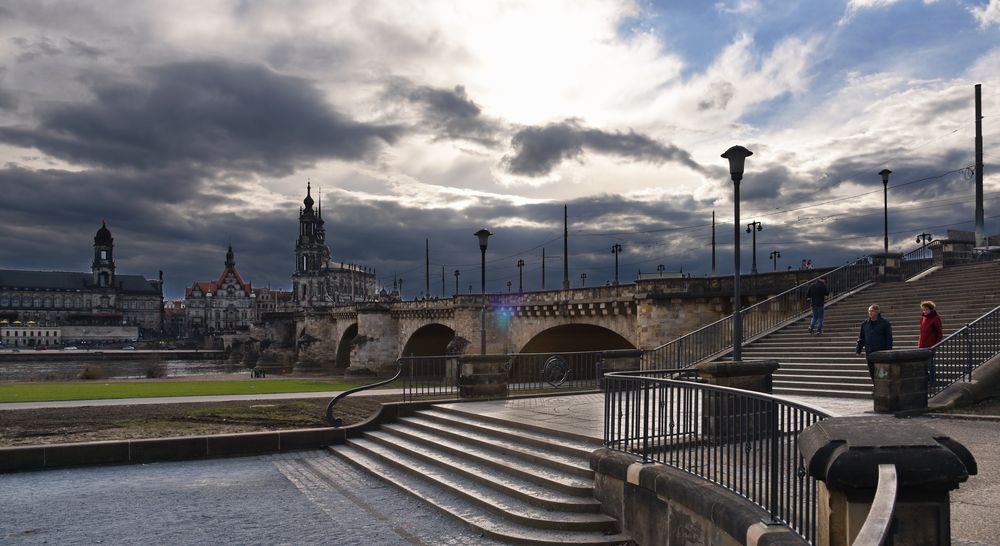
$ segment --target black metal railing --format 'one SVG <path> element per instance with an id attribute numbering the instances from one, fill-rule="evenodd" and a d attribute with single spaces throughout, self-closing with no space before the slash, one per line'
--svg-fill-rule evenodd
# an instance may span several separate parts
<path id="1" fill-rule="evenodd" d="M 605 415 L 604 446 L 641 457 L 643 461 L 664 464 L 692 474 L 733 491 L 768 512 L 771 522 L 786 525 L 811 543 L 816 543 L 817 487 L 815 479 L 808 475 L 798 448 L 798 434 L 807 427 L 831 416 L 822 410 L 765 394 L 700 383 L 686 370 L 614 373 L 605 374 Z"/>
<path id="2" fill-rule="evenodd" d="M 733 315 L 724 318 L 644 353 L 642 359 L 642 369 L 676 369 L 685 367 L 713 357 L 720 357 L 733 349 L 732 324 Z M 806 293 L 813 279 L 745 309 L 741 310 L 743 337 L 744 341 L 768 332 L 797 318 L 809 311 L 810 305 Z M 865 256 L 815 278 L 825 278 L 830 298 L 849 292 L 873 281 L 878 270 L 873 258 Z"/>
<path id="3" fill-rule="evenodd" d="M 513 353 L 507 355 L 508 373 L 507 378 L 509 391 L 542 391 L 598 388 L 602 351 L 581 352 L 531 353 Z M 398 359 L 404 373 L 399 376 L 404 402 L 423 397 L 458 397 L 458 379 L 461 374 L 459 356 L 412 356 Z"/>
<path id="4" fill-rule="evenodd" d="M 328 405 L 325 412 L 325 419 L 330 426 L 336 428 L 342 426 L 342 419 L 333 415 L 334 408 L 339 401 L 352 394 L 384 385 L 388 384 L 398 379 L 401 375 L 404 368 L 402 363 L 397 362 L 397 370 L 394 376 L 390 378 L 372 384 L 356 387 L 343 392 L 338 395 L 331 400 Z"/>
<path id="5" fill-rule="evenodd" d="M 973 371 L 988 360 L 1000 353 L 1000 307 L 996 307 L 971 323 L 954 332 L 933 347 L 931 380 L 928 386 L 928 398 L 933 397 L 953 383 L 963 380 L 971 380 Z"/>
<path id="6" fill-rule="evenodd" d="M 901 255 L 900 262 L 900 271 L 903 279 L 909 279 L 928 269 L 934 265 L 934 258 L 932 249 L 926 245 L 922 246 Z"/>

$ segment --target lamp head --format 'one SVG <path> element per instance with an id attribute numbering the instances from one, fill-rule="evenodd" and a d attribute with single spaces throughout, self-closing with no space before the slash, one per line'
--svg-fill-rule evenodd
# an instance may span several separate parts
<path id="1" fill-rule="evenodd" d="M 888 169 L 884 169 L 878 173 L 881 176 L 883 183 L 887 185 L 889 179 L 889 175 L 893 172 L 892 171 Z"/>
<path id="2" fill-rule="evenodd" d="M 735 182 L 741 179 L 744 172 L 745 161 L 746 157 L 753 155 L 753 152 L 741 146 L 737 145 L 730 148 L 720 156 L 729 160 L 731 176 Z"/>
<path id="3" fill-rule="evenodd" d="M 478 237 L 480 249 L 483 251 L 487 250 L 488 238 L 493 234 L 484 228 L 476 232 L 474 235 Z"/>

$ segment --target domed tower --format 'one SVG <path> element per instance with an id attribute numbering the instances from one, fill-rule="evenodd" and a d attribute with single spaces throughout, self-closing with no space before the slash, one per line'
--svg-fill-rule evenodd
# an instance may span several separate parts
<path id="1" fill-rule="evenodd" d="M 100 287 L 113 287 L 115 280 L 115 266 L 113 258 L 113 238 L 110 231 L 106 226 L 106 222 L 102 221 L 102 226 L 97 232 L 94 238 L 94 259 L 92 265 L 93 284 Z"/>
<path id="2" fill-rule="evenodd" d="M 300 227 L 295 249 L 296 259 L 295 273 L 293 275 L 293 284 L 295 300 L 303 302 L 309 300 L 311 296 L 318 295 L 317 291 L 322 291 L 320 277 L 330 257 L 330 252 L 325 242 L 325 230 L 320 207 L 314 207 L 315 202 L 311 196 L 311 183 L 307 183 L 307 194 L 303 202 L 304 207 L 300 209 L 299 221 Z"/>

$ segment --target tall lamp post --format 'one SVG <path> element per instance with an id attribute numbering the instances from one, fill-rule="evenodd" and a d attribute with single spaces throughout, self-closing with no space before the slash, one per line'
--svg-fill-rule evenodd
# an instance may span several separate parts
<path id="1" fill-rule="evenodd" d="M 585 283 L 587 276 L 588 275 L 584 272 L 583 274 L 582 272 L 580 276 L 581 280 L 581 287 L 585 287 Z"/>
<path id="2" fill-rule="evenodd" d="M 889 179 L 889 175 L 893 172 L 888 169 L 884 169 L 878 173 L 881 176 L 884 188 L 884 254 L 888 254 L 889 243 L 888 236 L 888 226 L 887 203 L 887 187 Z"/>
<path id="3" fill-rule="evenodd" d="M 519 259 L 516 263 L 519 270 L 519 293 L 523 293 L 523 268 L 525 264 L 524 259 Z"/>
<path id="4" fill-rule="evenodd" d="M 745 159 L 753 154 L 750 150 L 738 145 L 730 148 L 721 156 L 729 161 L 731 178 L 734 184 L 734 291 L 733 334 L 733 360 L 739 362 L 742 358 L 741 350 L 742 340 L 742 328 L 740 284 L 740 201 L 739 186 L 744 174 Z"/>
<path id="5" fill-rule="evenodd" d="M 756 275 L 757 273 L 756 250 L 756 232 L 762 231 L 762 224 L 758 221 L 753 221 L 747 225 L 746 233 L 752 233 L 752 263 L 751 274 Z"/>
<path id="6" fill-rule="evenodd" d="M 455 295 L 459 295 L 459 284 L 460 270 L 456 269 L 453 274 L 454 274 L 455 278 Z"/>
<path id="7" fill-rule="evenodd" d="M 663 264 L 659 264 L 656 268 L 659 274 L 659 277 L 663 278 L 662 277 L 665 270 L 665 265 Z"/>
<path id="8" fill-rule="evenodd" d="M 617 243 L 611 246 L 611 251 L 615 257 L 615 266 L 614 285 L 618 286 L 619 282 L 619 264 L 618 255 L 622 250 L 622 245 Z"/>
<path id="9" fill-rule="evenodd" d="M 493 234 L 484 228 L 473 234 L 478 237 L 481 254 L 481 291 L 482 295 L 481 316 L 481 327 L 480 332 L 481 336 L 481 354 L 486 355 L 486 331 L 485 327 L 486 315 L 486 291 L 485 286 L 486 276 L 485 269 L 488 238 Z"/>
<path id="10" fill-rule="evenodd" d="M 781 256 L 780 251 L 776 250 L 774 250 L 769 254 L 769 258 L 773 261 L 773 271 L 777 271 L 777 261 Z"/>

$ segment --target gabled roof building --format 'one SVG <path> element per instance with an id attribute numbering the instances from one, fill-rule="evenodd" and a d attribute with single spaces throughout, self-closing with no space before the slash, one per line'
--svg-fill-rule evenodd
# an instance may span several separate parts
<path id="1" fill-rule="evenodd" d="M 256 318 L 255 294 L 250 283 L 243 280 L 235 266 L 235 258 L 232 246 L 229 246 L 223 271 L 216 281 L 196 282 L 186 290 L 185 301 L 188 335 L 229 332 L 247 329 Z"/>

